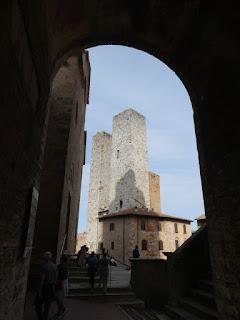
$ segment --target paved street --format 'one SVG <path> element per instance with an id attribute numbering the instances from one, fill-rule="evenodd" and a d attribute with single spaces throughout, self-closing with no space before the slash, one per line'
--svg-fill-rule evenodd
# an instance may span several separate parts
<path id="1" fill-rule="evenodd" d="M 82 320 L 80 319 L 89 320 L 129 320 L 127 316 L 113 303 L 107 302 L 103 300 L 99 301 L 90 300 L 84 301 L 76 298 L 66 298 L 66 306 L 68 310 L 65 316 L 60 319 L 73 320 Z M 34 308 L 29 301 L 27 305 L 24 320 L 37 320 L 34 310 Z M 51 310 L 51 314 L 48 320 L 52 320 L 54 315 L 56 311 L 56 306 L 54 303 Z"/>

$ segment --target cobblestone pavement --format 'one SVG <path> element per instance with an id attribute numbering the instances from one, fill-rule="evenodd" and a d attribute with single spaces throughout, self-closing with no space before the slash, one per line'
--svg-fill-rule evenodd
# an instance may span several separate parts
<path id="1" fill-rule="evenodd" d="M 130 320 L 114 303 L 103 301 L 86 300 L 86 301 L 75 298 L 66 298 L 65 304 L 68 310 L 64 317 L 59 318 L 61 319 L 70 320 Z M 32 300 L 33 299 L 29 298 L 25 311 L 24 320 L 37 320 L 36 313 L 35 315 L 34 307 L 32 304 Z M 54 319 L 54 315 L 56 311 L 56 304 L 52 304 L 49 320 Z"/>

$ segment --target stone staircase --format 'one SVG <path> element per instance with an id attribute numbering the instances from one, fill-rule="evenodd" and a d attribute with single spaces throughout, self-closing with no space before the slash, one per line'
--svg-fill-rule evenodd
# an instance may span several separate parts
<path id="1" fill-rule="evenodd" d="M 165 306 L 164 310 L 160 311 L 149 308 L 145 308 L 143 301 L 138 299 L 127 282 L 123 277 L 121 273 L 124 273 L 124 268 L 115 269 L 111 281 L 108 281 L 108 289 L 106 294 L 103 294 L 102 288 L 98 288 L 99 280 L 99 276 L 96 277 L 95 287 L 93 291 L 90 289 L 89 278 L 87 269 L 78 267 L 75 261 L 71 261 L 69 267 L 69 284 L 68 297 L 74 297 L 86 300 L 100 300 L 104 302 L 113 302 L 132 320 L 218 320 L 214 294 L 213 284 L 211 280 L 200 280 L 197 286 L 190 291 L 189 296 L 185 298 L 180 306 L 173 306 L 169 305 Z"/>
<path id="2" fill-rule="evenodd" d="M 213 284 L 211 280 L 199 280 L 197 287 L 191 290 L 189 296 L 184 299 L 182 305 L 177 307 L 169 305 L 165 306 L 164 310 L 160 311 L 138 305 L 125 305 L 120 304 L 120 308 L 124 311 L 131 320 L 217 320 L 217 313 L 215 301 L 214 296 Z"/>
<path id="3" fill-rule="evenodd" d="M 89 280 L 88 272 L 86 268 L 81 268 L 77 265 L 75 260 L 70 260 L 69 265 L 69 279 L 68 277 L 69 284 L 68 293 L 68 297 L 77 297 L 85 300 L 88 299 L 101 300 L 115 302 L 124 303 L 134 303 L 138 304 L 143 302 L 137 298 L 135 294 L 131 289 L 129 283 L 130 278 L 130 274 L 125 274 L 125 269 L 122 267 L 112 267 L 114 271 L 112 271 L 111 276 L 113 277 L 109 277 L 107 293 L 105 295 L 102 288 L 98 288 L 99 284 L 99 277 L 100 276 L 96 275 L 95 280 L 95 288 L 91 291 Z"/>
<path id="4" fill-rule="evenodd" d="M 177 320 L 218 320 L 216 305 L 214 295 L 214 291 L 213 284 L 211 280 L 199 280 L 197 287 L 191 290 L 188 297 L 184 299 L 180 307 L 170 306 L 169 305 L 165 307 L 166 312 L 172 319 Z"/>

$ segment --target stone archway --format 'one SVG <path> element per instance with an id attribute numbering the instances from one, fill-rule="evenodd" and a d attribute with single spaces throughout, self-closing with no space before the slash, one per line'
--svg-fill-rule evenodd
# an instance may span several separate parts
<path id="1" fill-rule="evenodd" d="M 1 75 L 4 90 L 1 94 L 3 103 L 1 110 L 1 127 L 2 147 L 5 152 L 1 159 L 1 168 L 3 192 L 1 202 L 3 231 L 1 235 L 5 248 L 11 248 L 11 258 L 3 267 L 3 273 L 9 268 L 12 279 L 12 283 L 6 275 L 5 282 L 10 284 L 8 290 L 4 284 L 2 294 L 9 295 L 2 307 L 8 320 L 15 309 L 22 306 L 21 294 L 24 290 L 28 260 L 22 261 L 17 258 L 17 250 L 22 228 L 16 222 L 24 219 L 24 204 L 29 188 L 33 184 L 38 185 L 45 135 L 47 107 L 47 102 L 51 80 L 61 63 L 80 49 L 101 44 L 123 44 L 143 50 L 159 58 L 177 73 L 185 85 L 191 98 L 193 108 L 206 212 L 208 218 L 211 255 L 215 276 L 220 319 L 239 319 L 239 297 L 240 285 L 238 276 L 240 256 L 239 251 L 239 162 L 240 158 L 237 108 L 239 87 L 238 75 L 240 70 L 238 43 L 240 30 L 236 7 L 225 4 L 195 0 L 176 1 L 154 0 L 130 1 L 123 0 L 114 2 L 110 0 L 53 1 L 21 1 L 3 5 L 1 10 L 3 25 L 6 31 L 4 35 L 5 45 L 1 53 L 1 60 L 4 66 Z M 21 281 L 15 282 L 21 274 Z M 10 303 L 15 306 L 9 310 Z"/>

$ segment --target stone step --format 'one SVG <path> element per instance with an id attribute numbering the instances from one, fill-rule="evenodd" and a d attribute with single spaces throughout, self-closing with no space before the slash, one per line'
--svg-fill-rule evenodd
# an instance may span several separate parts
<path id="1" fill-rule="evenodd" d="M 68 282 L 71 283 L 82 283 L 86 282 L 89 283 L 89 277 L 87 276 L 72 276 L 68 278 Z M 100 278 L 101 277 L 97 276 L 95 278 L 95 282 L 99 282 Z"/>
<path id="2" fill-rule="evenodd" d="M 76 272 L 72 272 L 74 273 L 70 272 L 68 278 L 83 277 L 89 277 L 88 273 Z"/>
<path id="3" fill-rule="evenodd" d="M 77 287 L 71 287 L 71 285 L 69 286 L 68 293 L 71 294 L 71 293 L 75 294 L 80 293 L 80 294 L 89 293 L 90 290 L 91 292 L 90 285 L 88 284 L 83 283 Z M 130 288 L 122 287 L 124 288 L 113 288 L 109 287 L 107 288 L 108 292 L 115 293 L 126 293 L 132 292 Z M 102 293 L 102 288 L 95 287 L 94 290 L 95 293 Z"/>
<path id="4" fill-rule="evenodd" d="M 216 305 L 215 298 L 214 294 L 210 292 L 210 293 L 200 289 L 194 289 L 190 291 L 190 296 L 194 298 L 194 300 L 196 300 L 200 302 L 202 304 L 206 306 L 211 308 L 216 309 Z"/>
<path id="5" fill-rule="evenodd" d="M 179 307 L 172 306 L 167 305 L 165 308 L 166 314 L 174 320 L 201 320 L 203 319 L 199 317 L 194 315 L 191 313 Z"/>
<path id="6" fill-rule="evenodd" d="M 210 280 L 200 280 L 198 284 L 198 288 L 205 291 L 205 292 L 214 293 L 214 289 L 213 282 Z"/>
<path id="7" fill-rule="evenodd" d="M 75 270 L 86 271 L 87 269 L 88 268 L 77 266 L 79 265 L 71 265 L 69 266 L 68 264 L 68 269 L 71 270 Z"/>
<path id="8" fill-rule="evenodd" d="M 90 300 L 107 302 L 121 303 L 126 302 L 131 303 L 129 302 L 134 302 L 138 301 L 136 295 L 132 292 L 125 293 L 117 292 L 111 292 L 107 291 L 104 295 L 103 291 L 95 292 L 95 289 L 92 293 L 90 290 L 88 292 L 80 293 L 68 293 L 67 297 L 72 298 L 78 298 L 82 300 Z"/>
<path id="9" fill-rule="evenodd" d="M 208 306 L 203 305 L 197 301 L 190 298 L 188 298 L 184 300 L 183 307 L 186 311 L 187 310 L 195 315 L 207 320 L 216 320 L 217 318 L 217 313 L 215 309 L 207 307 Z"/>
<path id="10" fill-rule="evenodd" d="M 128 303 L 130 304 L 119 304 L 119 306 L 123 312 L 127 315 L 129 319 L 134 320 L 172 320 L 169 316 L 162 312 L 151 309 L 146 309 L 144 306 L 144 304 L 134 304 Z"/>

